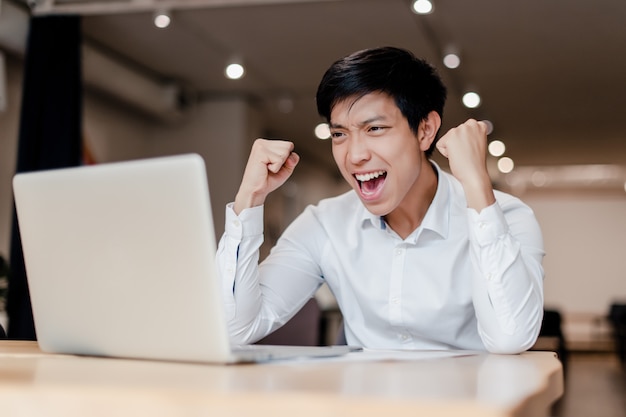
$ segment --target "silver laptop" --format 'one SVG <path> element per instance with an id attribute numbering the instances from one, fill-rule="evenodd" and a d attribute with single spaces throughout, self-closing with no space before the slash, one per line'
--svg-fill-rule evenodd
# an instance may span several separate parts
<path id="1" fill-rule="evenodd" d="M 298 346 L 243 346 L 236 349 L 229 344 L 215 262 L 216 245 L 205 166 L 201 156 L 191 154 L 81 167 L 17 174 L 13 181 L 14 193 L 37 337 L 41 349 L 48 352 L 115 357 L 219 363 L 254 362 L 305 356 L 336 356 L 351 350 L 345 346 L 310 347 Z"/>

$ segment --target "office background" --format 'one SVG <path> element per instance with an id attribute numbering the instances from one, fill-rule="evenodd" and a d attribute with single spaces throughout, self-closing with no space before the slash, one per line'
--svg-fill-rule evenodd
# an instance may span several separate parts
<path id="1" fill-rule="evenodd" d="M 318 121 L 313 102 L 314 89 L 325 68 L 334 60 L 359 48 L 388 44 L 406 47 L 437 65 L 451 89 L 444 130 L 470 117 L 487 118 L 495 124 L 490 139 L 503 139 L 516 167 L 508 175 L 497 170 L 495 157 L 488 160 L 495 184 L 525 200 L 535 211 L 543 229 L 548 254 L 544 261 L 546 305 L 558 308 L 571 317 L 597 317 L 606 314 L 610 302 L 626 299 L 626 129 L 622 120 L 626 102 L 626 56 L 625 3 L 619 0 L 542 2 L 537 0 L 504 5 L 494 0 L 471 2 L 434 1 L 435 11 L 424 17 L 411 13 L 409 1 L 358 0 L 265 2 L 261 1 L 236 1 L 229 7 L 207 0 L 205 7 L 171 9 L 171 27 L 161 30 L 152 26 L 153 10 L 85 12 L 84 20 L 83 75 L 85 81 L 83 117 L 83 145 L 90 158 L 99 163 L 196 151 L 206 159 L 217 233 L 222 233 L 224 205 L 235 196 L 252 140 L 257 137 L 292 138 L 303 158 L 292 180 L 268 201 L 268 246 L 306 205 L 347 189 L 330 160 L 330 143 L 314 138 L 313 129 Z M 9 257 L 12 214 L 11 179 L 15 170 L 28 16 L 25 2 L 2 0 L 0 12 L 1 57 L 0 166 L 0 256 Z M 247 65 L 248 73 L 240 80 L 223 80 L 222 65 L 233 58 Z M 470 87 L 483 94 L 483 103 L 472 110 L 461 106 L 461 95 Z M 439 61 L 449 48 L 459 50 L 463 62 L 457 70 L 446 69 Z M 60 2 L 59 6 L 95 5 L 99 2 Z M 568 329 L 573 336 L 589 329 L 573 326 Z M 143 95 L 135 89 L 144 85 Z"/>

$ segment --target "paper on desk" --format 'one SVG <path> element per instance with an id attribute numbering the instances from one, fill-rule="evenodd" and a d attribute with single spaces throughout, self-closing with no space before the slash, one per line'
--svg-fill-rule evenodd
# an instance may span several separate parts
<path id="1" fill-rule="evenodd" d="M 360 352 L 352 352 L 344 357 L 347 360 L 371 360 L 380 361 L 417 360 L 425 360 L 451 357 L 476 355 L 484 353 L 480 351 L 454 350 L 400 350 L 396 349 L 392 350 L 386 349 L 375 349 L 365 348 Z"/>
<path id="2" fill-rule="evenodd" d="M 334 357 L 318 358 L 310 358 L 304 357 L 295 359 L 290 359 L 289 362 L 296 362 L 300 363 L 311 362 L 345 362 L 404 361 L 429 360 L 453 357 L 479 355 L 487 353 L 482 351 L 458 350 L 408 350 L 363 348 L 363 351 L 357 351 Z"/>

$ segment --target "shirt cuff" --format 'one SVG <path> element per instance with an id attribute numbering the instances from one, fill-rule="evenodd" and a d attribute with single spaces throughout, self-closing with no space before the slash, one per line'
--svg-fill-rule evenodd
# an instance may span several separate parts
<path id="1" fill-rule="evenodd" d="M 238 215 L 233 210 L 234 203 L 227 204 L 225 212 L 225 233 L 229 236 L 239 239 L 255 236 L 262 235 L 264 230 L 263 215 L 263 205 L 245 209 Z"/>
<path id="2" fill-rule="evenodd" d="M 475 209 L 468 208 L 469 221 L 470 225 L 470 235 L 472 239 L 481 246 L 484 246 L 492 243 L 508 232 L 508 225 L 501 207 L 500 207 L 497 202 L 477 212 Z"/>

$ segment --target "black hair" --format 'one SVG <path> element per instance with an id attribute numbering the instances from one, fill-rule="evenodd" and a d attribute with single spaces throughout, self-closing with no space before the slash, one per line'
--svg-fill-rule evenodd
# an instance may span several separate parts
<path id="1" fill-rule="evenodd" d="M 390 96 L 408 122 L 410 129 L 417 135 L 420 122 L 426 119 L 430 111 L 436 111 L 442 119 L 447 91 L 435 68 L 409 51 L 393 47 L 380 47 L 356 52 L 333 63 L 325 73 L 318 87 L 316 98 L 318 113 L 329 122 L 333 107 L 338 103 L 349 98 L 359 98 L 372 92 L 381 92 Z M 425 154 L 431 155 L 435 147 L 436 139 Z"/>

